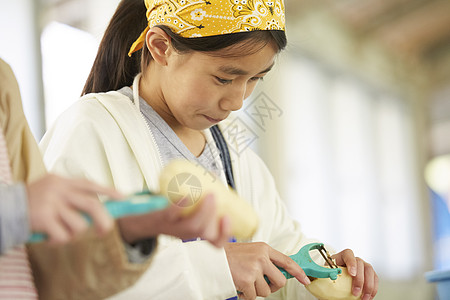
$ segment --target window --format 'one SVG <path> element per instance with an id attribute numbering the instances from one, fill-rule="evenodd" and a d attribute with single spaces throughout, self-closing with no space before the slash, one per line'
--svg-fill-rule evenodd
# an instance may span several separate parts
<path id="1" fill-rule="evenodd" d="M 285 74 L 282 80 L 282 106 L 284 112 L 283 121 L 285 145 L 282 152 L 285 164 L 283 170 L 288 170 L 283 185 L 287 203 L 294 217 L 300 221 L 306 234 L 331 244 L 338 250 L 351 248 L 360 256 L 373 264 L 379 274 L 388 279 L 410 279 L 424 268 L 422 217 L 419 212 L 420 203 L 417 179 L 418 174 L 413 132 L 413 113 L 409 103 L 403 99 L 371 87 L 350 75 L 338 74 L 310 59 L 296 57 L 283 67 Z"/>
<path id="2" fill-rule="evenodd" d="M 98 43 L 93 36 L 83 31 L 61 23 L 55 22 L 51 22 L 44 30 L 41 37 L 41 42 L 43 65 L 43 76 L 46 107 L 46 124 L 47 129 L 59 115 L 80 97 L 83 88 L 93 63 L 98 47 Z"/>

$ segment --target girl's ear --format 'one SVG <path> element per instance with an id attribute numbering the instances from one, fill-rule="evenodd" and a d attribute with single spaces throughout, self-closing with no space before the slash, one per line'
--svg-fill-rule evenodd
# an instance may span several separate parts
<path id="1" fill-rule="evenodd" d="M 151 54 L 152 57 L 155 62 L 163 66 L 167 65 L 167 60 L 171 52 L 171 46 L 170 48 L 171 38 L 162 29 L 157 27 L 152 27 L 148 32 L 146 36 L 146 45 Z"/>

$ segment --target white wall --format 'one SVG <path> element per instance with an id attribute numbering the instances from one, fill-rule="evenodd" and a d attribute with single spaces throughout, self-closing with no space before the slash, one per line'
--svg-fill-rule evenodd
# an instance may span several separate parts
<path id="1" fill-rule="evenodd" d="M 20 86 L 25 114 L 30 124 L 33 133 L 38 140 L 43 134 L 45 129 L 44 124 L 44 113 L 40 58 L 39 29 L 35 21 L 36 5 L 35 0 L 0 0 L 0 57 L 10 64 L 16 76 Z"/>

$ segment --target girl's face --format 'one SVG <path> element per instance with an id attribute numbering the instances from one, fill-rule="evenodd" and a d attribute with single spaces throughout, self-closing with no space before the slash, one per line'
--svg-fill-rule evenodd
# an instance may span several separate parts
<path id="1" fill-rule="evenodd" d="M 277 52 L 273 46 L 269 44 L 262 48 L 258 45 L 252 46 L 258 48 L 248 49 L 250 54 L 237 57 L 220 57 L 220 51 L 215 53 L 218 57 L 199 52 L 195 52 L 184 54 L 173 53 L 167 58 L 166 65 L 160 68 L 158 74 L 153 74 L 153 79 L 158 76 L 159 85 L 157 93 L 158 103 L 156 103 L 158 113 L 166 120 L 172 128 L 179 126 L 196 130 L 206 129 L 227 118 L 232 111 L 238 110 L 242 107 L 244 99 L 250 96 L 256 85 L 270 70 L 274 64 L 275 58 Z"/>

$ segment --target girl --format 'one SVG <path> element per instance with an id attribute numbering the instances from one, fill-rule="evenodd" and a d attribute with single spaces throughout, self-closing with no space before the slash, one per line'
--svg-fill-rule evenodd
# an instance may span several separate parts
<path id="1" fill-rule="evenodd" d="M 85 86 L 83 98 L 61 116 L 42 141 L 46 164 L 53 170 L 62 174 L 86 177 L 125 192 L 140 189 L 158 190 L 157 179 L 162 167 L 174 158 L 184 158 L 201 164 L 249 201 L 260 217 L 260 227 L 251 241 L 230 242 L 221 250 L 212 248 L 203 241 L 186 242 L 165 236 L 159 238 L 160 246 L 150 267 L 136 285 L 112 298 L 116 299 L 225 299 L 238 295 L 244 299 L 254 299 L 258 296 L 291 299 L 308 299 L 304 287 L 309 281 L 302 269 L 287 256 L 296 252 L 309 241 L 302 233 L 298 224 L 289 217 L 277 193 L 272 177 L 263 163 L 251 149 L 240 149 L 236 141 L 224 134 L 227 127 L 226 119 L 232 111 L 239 110 L 256 85 L 273 67 L 276 55 L 286 46 L 284 7 L 282 1 L 240 0 L 145 0 L 145 7 L 141 1 L 122 0 L 105 33 L 95 62 Z M 353 293 L 367 299 L 373 298 L 377 290 L 378 279 L 372 267 L 347 249 L 334 256 L 338 264 L 347 266 L 354 279 Z M 146 215 L 120 221 L 120 231 L 127 241 L 137 243 L 147 238 L 148 223 Z M 287 282 L 276 266 L 283 267 L 297 279 Z M 267 284 L 263 276 L 269 277 L 271 283 Z M 146 26 L 136 42 L 132 42 Z M 236 151 L 228 151 L 228 147 L 234 147 Z"/>

